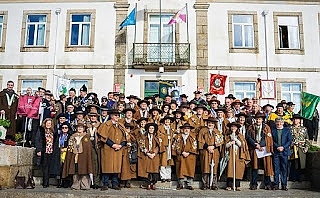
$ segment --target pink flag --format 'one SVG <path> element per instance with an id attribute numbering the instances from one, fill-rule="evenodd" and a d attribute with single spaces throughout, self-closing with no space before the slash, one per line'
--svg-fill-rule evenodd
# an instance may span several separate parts
<path id="1" fill-rule="evenodd" d="M 168 24 L 169 25 L 176 23 L 180 23 L 184 22 L 185 24 L 186 20 L 186 6 L 185 6 L 176 13 L 173 16 L 170 20 Z"/>
<path id="2" fill-rule="evenodd" d="M 39 110 L 41 99 L 41 98 L 37 96 L 33 96 L 21 95 L 19 98 L 19 100 L 17 112 L 18 115 L 27 116 L 25 117 L 37 119 L 39 118 Z"/>

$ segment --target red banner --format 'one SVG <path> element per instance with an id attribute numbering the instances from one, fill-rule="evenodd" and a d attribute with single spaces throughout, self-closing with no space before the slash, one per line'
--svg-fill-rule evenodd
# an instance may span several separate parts
<path id="1" fill-rule="evenodd" d="M 227 76 L 218 74 L 211 74 L 210 81 L 210 93 L 213 94 L 224 95 L 225 93 L 225 84 Z"/>
<path id="2" fill-rule="evenodd" d="M 39 110 L 41 99 L 41 98 L 37 96 L 33 96 L 21 95 L 19 99 L 18 107 L 17 112 L 18 115 L 26 116 L 29 118 L 39 119 Z"/>

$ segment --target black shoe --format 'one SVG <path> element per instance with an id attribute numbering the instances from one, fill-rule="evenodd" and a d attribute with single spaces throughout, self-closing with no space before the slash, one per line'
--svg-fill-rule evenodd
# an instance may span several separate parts
<path id="1" fill-rule="evenodd" d="M 166 182 L 171 182 L 171 179 L 167 179 Z"/>
<path id="2" fill-rule="evenodd" d="M 122 189 L 118 186 L 112 186 L 112 189 L 116 190 L 120 190 Z"/>
<path id="3" fill-rule="evenodd" d="M 278 186 L 274 186 L 273 190 L 279 190 L 279 187 Z"/>
<path id="4" fill-rule="evenodd" d="M 250 188 L 250 190 L 257 190 L 257 186 L 256 185 L 252 185 Z"/>
<path id="5" fill-rule="evenodd" d="M 282 186 L 281 190 L 288 191 L 288 188 L 286 186 Z"/>
<path id="6" fill-rule="evenodd" d="M 50 186 L 48 185 L 43 185 L 43 188 L 48 188 Z"/>
<path id="7" fill-rule="evenodd" d="M 178 184 L 177 189 L 178 190 L 179 190 L 183 189 L 183 185 L 182 184 Z"/>
<path id="8" fill-rule="evenodd" d="M 161 183 L 165 183 L 167 181 L 165 179 L 161 179 Z"/>
<path id="9" fill-rule="evenodd" d="M 103 191 L 104 191 L 108 190 L 108 186 L 102 186 L 100 190 Z"/>

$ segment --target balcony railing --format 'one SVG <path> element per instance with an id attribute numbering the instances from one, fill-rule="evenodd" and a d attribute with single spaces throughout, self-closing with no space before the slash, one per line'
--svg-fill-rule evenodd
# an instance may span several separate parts
<path id="1" fill-rule="evenodd" d="M 149 65 L 153 64 L 172 65 L 186 65 L 190 64 L 190 44 L 188 43 L 134 43 L 133 46 L 133 65 Z"/>

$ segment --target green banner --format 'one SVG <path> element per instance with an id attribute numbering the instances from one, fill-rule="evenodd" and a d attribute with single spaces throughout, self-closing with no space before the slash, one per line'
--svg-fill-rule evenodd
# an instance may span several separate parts
<path id="1" fill-rule="evenodd" d="M 164 99 L 165 97 L 168 93 L 168 88 L 174 86 L 170 83 L 165 81 L 159 81 L 159 94 L 160 98 Z"/>
<path id="2" fill-rule="evenodd" d="M 316 108 L 320 100 L 320 96 L 318 96 L 304 92 L 302 92 L 301 107 L 301 111 L 300 115 L 305 118 L 311 120 L 312 120 L 313 115 Z"/>

